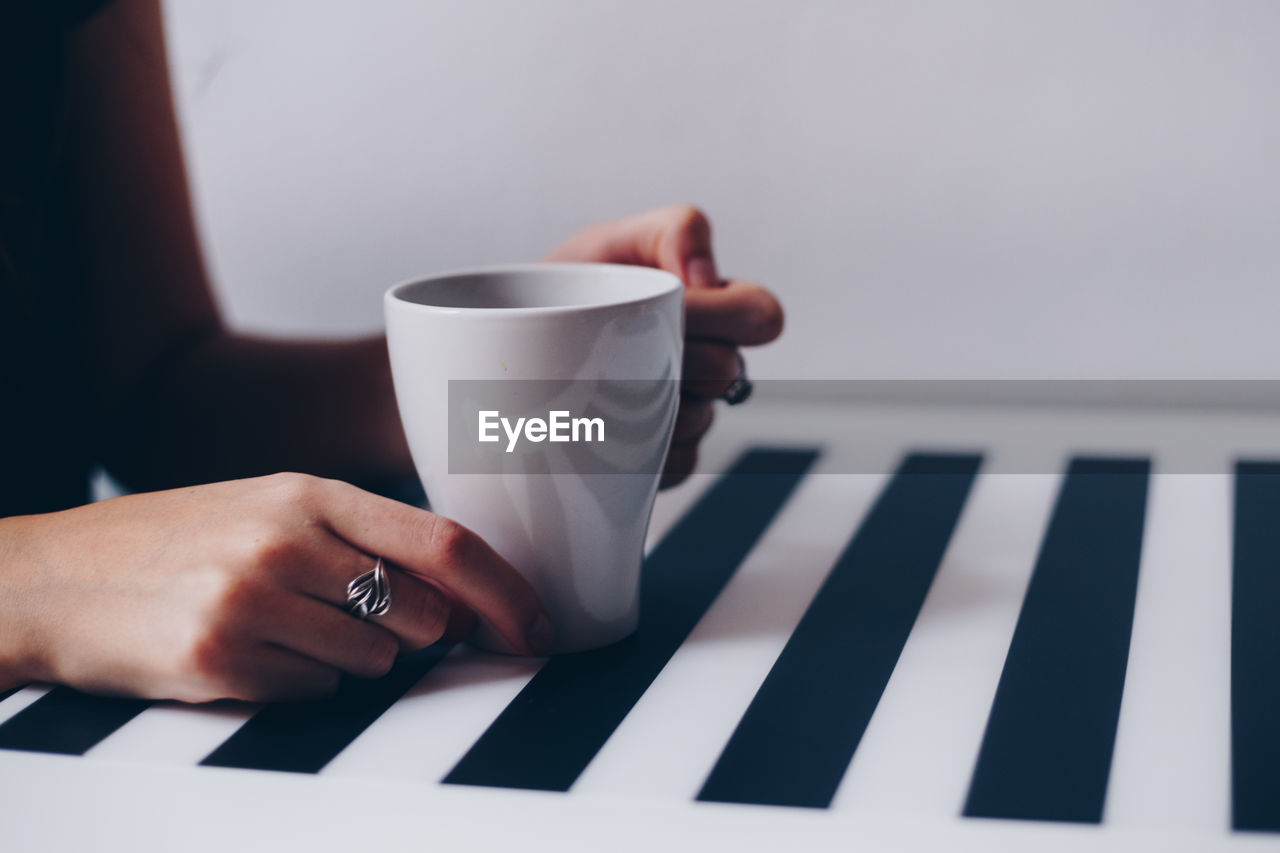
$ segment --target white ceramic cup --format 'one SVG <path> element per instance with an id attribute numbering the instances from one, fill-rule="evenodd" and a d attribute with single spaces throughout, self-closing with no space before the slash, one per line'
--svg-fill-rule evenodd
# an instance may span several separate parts
<path id="1" fill-rule="evenodd" d="M 384 298 L 388 343 L 397 400 L 410 448 L 432 510 L 471 528 L 506 558 L 534 587 L 556 627 L 555 652 L 581 651 L 618 641 L 635 630 L 639 617 L 639 580 L 644 539 L 676 415 L 683 346 L 683 285 L 676 276 L 650 268 L 602 264 L 526 264 L 445 273 L 392 286 Z M 525 432 L 512 453 L 509 429 L 518 414 L 558 411 L 600 416 L 604 444 L 532 442 Z M 498 442 L 480 443 L 480 412 L 502 411 L 509 425 L 495 428 Z M 510 650 L 492 628 L 482 623 L 472 641 L 487 648 Z"/>

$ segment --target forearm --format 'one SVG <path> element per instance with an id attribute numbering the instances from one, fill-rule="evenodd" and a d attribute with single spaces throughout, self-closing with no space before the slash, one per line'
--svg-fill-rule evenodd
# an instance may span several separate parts
<path id="1" fill-rule="evenodd" d="M 395 403 L 384 338 L 380 337 L 342 342 L 287 342 L 218 333 L 191 346 L 149 379 L 109 426 L 108 469 L 132 488 L 146 490 L 284 471 L 296 471 L 363 482 L 376 482 L 409 476 L 413 471 Z"/>
<path id="2" fill-rule="evenodd" d="M 288 469 L 372 481 L 411 472 L 395 409 L 384 344 L 380 339 L 345 343 L 283 343 L 233 336 L 223 329 L 200 254 L 169 83 L 160 4 L 155 0 L 118 0 L 77 30 L 69 48 L 65 212 L 76 241 L 76 275 L 86 283 L 84 315 L 91 318 L 84 345 L 95 356 L 88 365 L 103 461 L 129 487 L 145 490 Z"/>

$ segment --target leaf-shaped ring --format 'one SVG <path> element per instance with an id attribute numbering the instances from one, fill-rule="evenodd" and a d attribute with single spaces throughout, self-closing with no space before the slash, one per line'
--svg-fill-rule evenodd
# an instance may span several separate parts
<path id="1" fill-rule="evenodd" d="M 349 613 L 359 619 L 382 615 L 388 611 L 391 603 L 391 593 L 388 574 L 384 566 L 383 557 L 377 556 L 373 569 L 358 576 L 347 585 L 346 608 Z"/>

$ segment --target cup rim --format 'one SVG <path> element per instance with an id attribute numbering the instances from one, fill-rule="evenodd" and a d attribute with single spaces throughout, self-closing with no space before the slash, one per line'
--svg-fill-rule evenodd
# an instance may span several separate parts
<path id="1" fill-rule="evenodd" d="M 654 301 L 683 290 L 684 285 L 680 278 L 670 272 L 658 268 L 636 265 L 590 262 L 527 262 L 452 269 L 400 281 L 385 290 L 384 302 L 401 310 L 435 314 L 461 314 L 486 317 L 549 316 L 572 314 L 593 310 L 622 307 Z M 568 305 L 509 307 L 444 306 L 409 301 L 399 294 L 411 286 L 444 279 L 469 276 L 498 275 L 539 271 L 558 270 L 617 272 L 624 271 L 628 274 L 668 280 L 666 287 L 656 292 L 634 297 L 618 298 Z"/>

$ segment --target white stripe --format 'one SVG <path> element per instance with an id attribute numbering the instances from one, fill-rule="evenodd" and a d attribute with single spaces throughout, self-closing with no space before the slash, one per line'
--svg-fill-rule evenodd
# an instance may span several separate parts
<path id="1" fill-rule="evenodd" d="M 198 763 L 234 733 L 256 711 L 258 706 L 242 703 L 224 702 L 195 706 L 175 703 L 158 703 L 146 710 L 88 751 L 86 757 L 97 759 L 140 761 L 173 765 L 192 765 Z"/>
<path id="2" fill-rule="evenodd" d="M 749 703 L 847 541 L 885 482 L 885 475 L 845 475 L 821 473 L 853 468 L 848 456 L 834 453 L 824 456 L 806 478 L 714 604 L 574 786 L 573 792 L 687 798 L 695 796 Z M 859 448 L 866 458 L 877 454 L 870 448 Z M 660 620 L 661 613 L 645 615 Z"/>
<path id="3" fill-rule="evenodd" d="M 960 814 L 996 689 L 1040 543 L 1062 478 L 1060 474 L 996 474 L 980 474 L 916 623 L 833 802 L 833 809 L 866 812 L 905 812 L 944 817 Z M 1038 470 L 1053 471 L 1059 463 L 1047 460 Z"/>
<path id="4" fill-rule="evenodd" d="M 0 702 L 0 722 L 10 719 L 31 704 L 49 692 L 53 688 L 49 685 L 33 685 L 21 689 Z"/>
<path id="5" fill-rule="evenodd" d="M 518 658 L 459 647 L 431 669 L 424 678 L 321 771 L 322 775 L 409 779 L 432 782 L 440 781 L 539 669 L 543 659 Z"/>
<path id="6" fill-rule="evenodd" d="M 1106 823 L 1224 831 L 1229 827 L 1230 747 L 1231 476 L 1215 474 L 1165 474 L 1152 479 L 1129 660 L 1105 813 Z"/>

